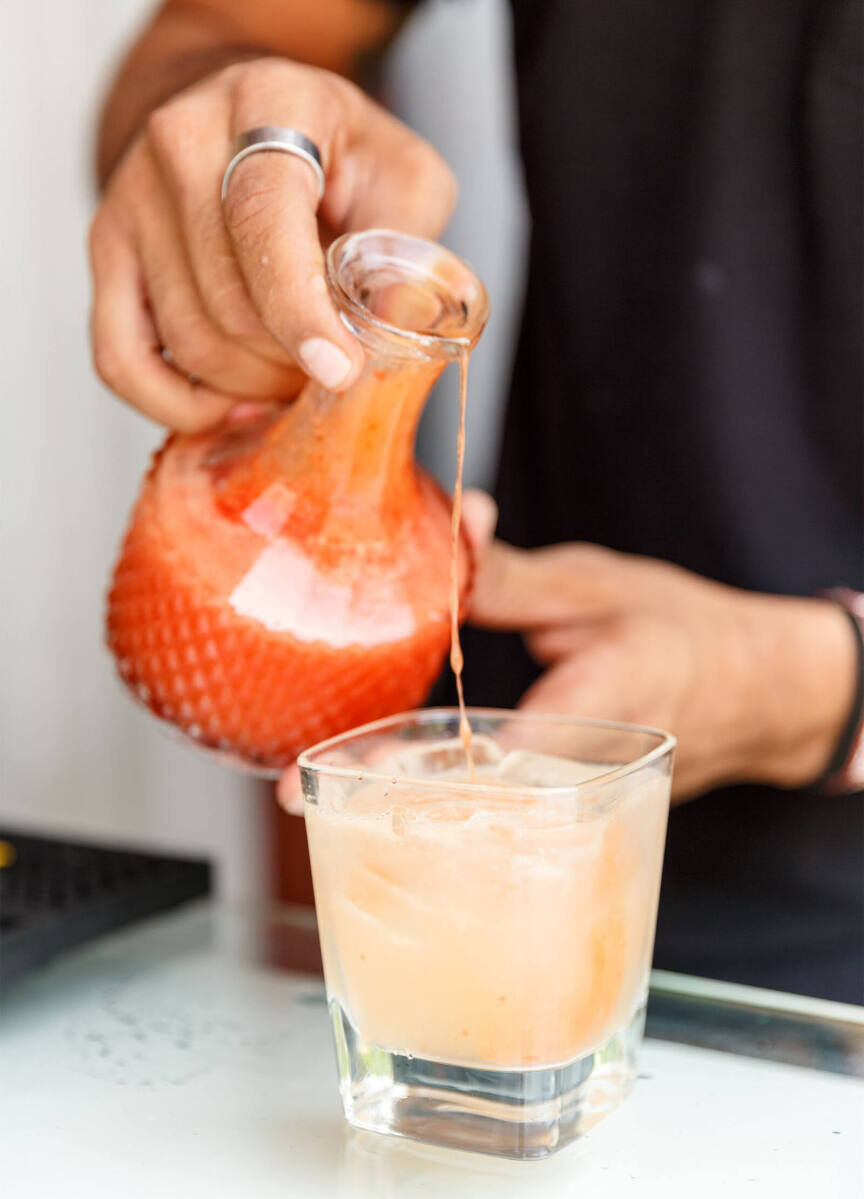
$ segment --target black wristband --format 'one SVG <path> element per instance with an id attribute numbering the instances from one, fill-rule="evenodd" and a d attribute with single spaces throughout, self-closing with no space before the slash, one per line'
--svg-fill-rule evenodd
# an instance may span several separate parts
<path id="1" fill-rule="evenodd" d="M 864 719 L 864 629 L 859 619 L 836 594 L 827 593 L 827 597 L 838 605 L 851 624 L 855 638 L 857 674 L 854 695 L 848 718 L 826 769 L 813 785 L 817 789 L 830 793 L 843 792 L 844 773 L 859 737 Z"/>

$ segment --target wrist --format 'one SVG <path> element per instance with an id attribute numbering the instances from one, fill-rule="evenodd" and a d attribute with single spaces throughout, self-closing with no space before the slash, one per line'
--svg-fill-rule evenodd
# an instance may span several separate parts
<path id="1" fill-rule="evenodd" d="M 755 596 L 750 597 L 753 640 L 751 691 L 756 704 L 747 706 L 754 717 L 743 777 L 790 788 L 808 785 L 822 776 L 843 733 L 854 698 L 857 679 L 857 647 L 847 616 L 830 600 Z"/>
<path id="2" fill-rule="evenodd" d="M 111 175 L 128 148 L 144 128 L 151 113 L 179 93 L 227 67 L 267 56 L 272 52 L 254 45 L 236 44 L 221 30 L 212 29 L 193 14 L 163 11 L 130 52 L 105 100 L 97 143 L 97 177 L 100 189 L 104 189 Z"/>

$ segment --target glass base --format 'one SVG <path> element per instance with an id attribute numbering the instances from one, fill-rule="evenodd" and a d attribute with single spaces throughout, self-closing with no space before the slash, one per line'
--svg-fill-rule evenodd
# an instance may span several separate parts
<path id="1" fill-rule="evenodd" d="M 335 1034 L 342 1100 L 347 1121 L 358 1128 L 449 1147 L 521 1159 L 543 1159 L 578 1138 L 620 1105 L 632 1088 L 645 1019 L 644 1006 L 602 1046 L 580 1058 L 558 1066 L 520 1070 L 486 1070 L 421 1059 L 364 1043 L 337 1000 L 329 1004 Z"/>

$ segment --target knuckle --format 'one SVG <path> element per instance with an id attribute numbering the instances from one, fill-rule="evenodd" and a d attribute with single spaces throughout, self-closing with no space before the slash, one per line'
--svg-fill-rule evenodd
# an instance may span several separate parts
<path id="1" fill-rule="evenodd" d="M 224 79 L 230 83 L 234 100 L 239 103 L 248 101 L 254 104 L 260 103 L 262 92 L 272 88 L 284 93 L 296 90 L 299 85 L 309 86 L 329 73 L 318 67 L 277 57 L 265 56 L 229 66 L 223 72 Z"/>
<path id="2" fill-rule="evenodd" d="M 97 217 L 104 213 L 103 224 L 126 229 L 135 222 L 135 214 L 151 201 L 155 185 L 155 156 L 149 140 L 145 134 L 136 139 L 110 176 Z"/>
<path id="3" fill-rule="evenodd" d="M 544 659 L 544 647 L 546 643 L 545 639 L 542 633 L 538 632 L 529 632 L 523 635 L 523 640 L 526 648 L 531 656 L 536 660 L 542 662 Z"/>
<path id="4" fill-rule="evenodd" d="M 263 57 L 227 69 L 225 77 L 230 89 L 232 103 L 239 112 L 259 111 L 270 96 L 289 95 L 306 82 L 304 76 L 311 75 L 314 69 L 282 59 Z"/>
<path id="5" fill-rule="evenodd" d="M 428 142 L 413 135 L 411 141 L 403 157 L 403 167 L 418 193 L 435 198 L 439 214 L 439 218 L 442 222 L 452 214 L 458 200 L 459 188 L 457 177 L 451 166 L 437 150 Z"/>
<path id="6" fill-rule="evenodd" d="M 592 567 L 596 570 L 608 570 L 616 568 L 624 562 L 624 558 L 619 552 L 601 545 L 585 542 L 578 542 L 571 545 L 571 550 L 574 560 L 586 566 Z"/>
<path id="7" fill-rule="evenodd" d="M 213 423 L 214 414 L 198 404 L 200 388 L 198 384 L 190 382 L 188 386 L 188 393 L 183 404 L 176 404 L 170 415 L 170 427 L 180 433 L 197 433 L 207 428 Z"/>
<path id="8" fill-rule="evenodd" d="M 117 258 L 117 254 L 128 248 L 128 236 L 117 218 L 116 206 L 112 206 L 111 201 L 103 201 L 91 220 L 87 238 L 87 250 L 95 284 L 97 288 L 103 274 Z"/>
<path id="9" fill-rule="evenodd" d="M 113 391 L 122 391 L 128 374 L 125 357 L 112 340 L 94 330 L 91 342 L 92 358 L 94 370 L 103 383 Z"/>
<path id="10" fill-rule="evenodd" d="M 91 221 L 88 232 L 87 244 L 90 261 L 95 270 L 100 261 L 105 244 L 106 238 L 106 221 L 103 208 L 99 207 Z"/>
<path id="11" fill-rule="evenodd" d="M 437 172 L 446 173 L 449 169 L 447 162 L 433 144 L 424 138 L 414 135 L 413 140 L 415 153 L 417 157 L 418 165 L 427 172 Z"/>
<path id="12" fill-rule="evenodd" d="M 202 197 L 211 195 L 208 183 L 200 168 L 202 138 L 212 124 L 212 99 L 192 93 L 172 101 L 153 112 L 147 121 L 147 143 L 152 161 L 162 179 L 168 186 L 180 208 L 196 220 L 202 219 Z"/>
<path id="13" fill-rule="evenodd" d="M 217 71 L 211 78 L 217 80 L 220 85 L 225 88 L 231 98 L 235 97 L 242 82 L 249 72 L 256 72 L 260 67 L 263 60 L 253 59 L 228 64 Z"/>
<path id="14" fill-rule="evenodd" d="M 317 69 L 314 81 L 320 92 L 319 100 L 330 105 L 334 110 L 349 106 L 367 106 L 370 102 L 369 96 L 353 81 L 329 70 Z"/>
<path id="15" fill-rule="evenodd" d="M 421 166 L 427 175 L 434 178 L 436 185 L 443 195 L 449 198 L 451 204 L 455 204 L 458 194 L 459 187 L 456 175 L 451 166 L 437 150 L 427 142 L 423 142 L 422 147 L 424 155 Z"/>
<path id="16" fill-rule="evenodd" d="M 175 181 L 182 182 L 192 166 L 200 160 L 196 148 L 200 140 L 202 124 L 200 106 L 196 98 L 183 96 L 154 110 L 148 118 L 146 128 L 148 145 L 156 159 L 166 167 Z"/>
<path id="17" fill-rule="evenodd" d="M 178 136 L 177 106 L 173 102 L 153 110 L 147 119 L 146 126 L 146 135 L 149 142 L 156 153 L 161 156 L 168 156 L 173 152 Z"/>
<path id="18" fill-rule="evenodd" d="M 614 561 L 617 556 L 616 552 L 598 544 L 587 542 L 568 542 L 555 546 L 547 547 L 552 560 L 564 567 L 573 566 L 588 566 L 601 567 Z"/>
<path id="19" fill-rule="evenodd" d="M 327 144 L 338 125 L 340 116 L 356 109 L 359 97 L 366 105 L 370 101 L 355 84 L 324 68 L 272 58 L 265 58 L 237 66 L 228 78 L 229 100 L 236 128 L 247 128 L 257 124 L 273 123 L 273 113 L 279 114 L 279 123 L 299 126 L 323 147 Z"/>
<path id="20" fill-rule="evenodd" d="M 561 656 L 561 650 L 560 639 L 556 639 L 554 635 L 541 632 L 527 634 L 524 639 L 528 652 L 535 661 L 541 665 L 550 665 Z"/>
<path id="21" fill-rule="evenodd" d="M 262 85 L 262 80 L 259 72 L 251 72 L 248 67 L 236 68 L 234 76 L 229 78 L 231 99 L 232 106 L 237 113 L 244 113 L 250 105 L 254 105 L 256 92 Z"/>
<path id="22" fill-rule="evenodd" d="M 456 207 L 459 196 L 459 183 L 456 174 L 452 167 L 441 159 L 442 191 L 446 200 L 448 214 L 452 212 Z"/>

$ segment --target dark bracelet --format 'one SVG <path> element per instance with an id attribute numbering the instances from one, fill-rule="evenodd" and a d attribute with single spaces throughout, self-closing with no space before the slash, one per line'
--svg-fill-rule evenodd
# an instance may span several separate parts
<path id="1" fill-rule="evenodd" d="M 857 680 L 850 712 L 833 754 L 824 772 L 812 785 L 825 794 L 834 795 L 857 791 L 864 787 L 861 758 L 864 753 L 864 624 L 859 613 L 864 605 L 864 595 L 846 588 L 836 588 L 821 594 L 837 604 L 847 617 L 852 627 L 855 639 L 857 662 Z"/>

